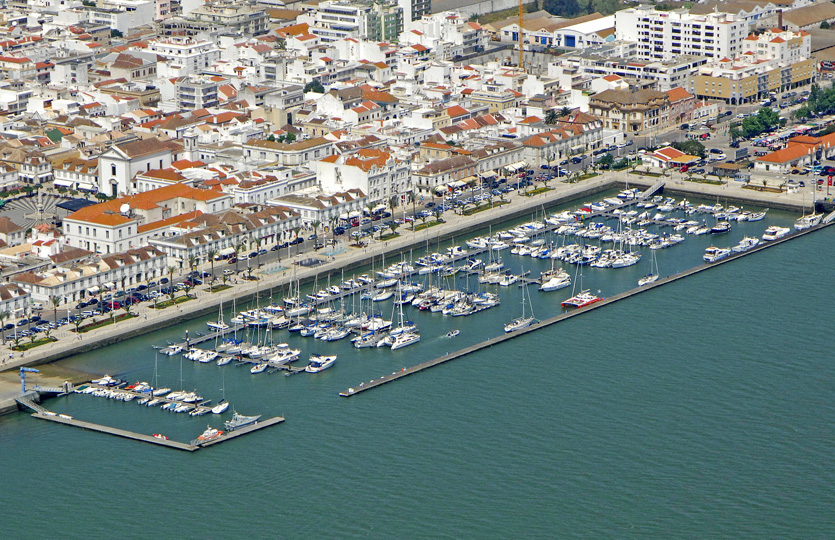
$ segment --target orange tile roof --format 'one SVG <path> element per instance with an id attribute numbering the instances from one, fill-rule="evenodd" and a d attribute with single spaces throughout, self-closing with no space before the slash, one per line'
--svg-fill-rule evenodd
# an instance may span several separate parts
<path id="1" fill-rule="evenodd" d="M 180 214 L 169 218 L 142 225 L 137 228 L 137 232 L 141 233 L 161 228 L 178 223 L 189 221 L 203 214 L 200 210 L 197 210 L 183 214 Z"/>
<path id="2" fill-rule="evenodd" d="M 373 167 L 384 168 L 387 162 L 391 158 L 390 154 L 382 150 L 374 148 L 365 148 L 358 151 L 345 159 L 345 164 L 357 167 L 366 172 L 370 171 Z"/>
<path id="3" fill-rule="evenodd" d="M 764 162 L 785 164 L 799 159 L 805 156 L 809 155 L 810 148 L 806 145 L 802 144 L 796 144 L 790 145 L 787 148 L 779 150 L 757 158 L 757 161 Z"/>
<path id="4" fill-rule="evenodd" d="M 677 102 L 683 100 L 693 97 L 686 89 L 679 87 L 670 90 L 666 92 L 671 103 Z"/>

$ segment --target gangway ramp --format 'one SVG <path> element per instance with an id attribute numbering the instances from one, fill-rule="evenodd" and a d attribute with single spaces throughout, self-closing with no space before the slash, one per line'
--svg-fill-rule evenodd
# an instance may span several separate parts
<path id="1" fill-rule="evenodd" d="M 666 178 L 662 178 L 642 193 L 639 197 L 639 199 L 645 199 L 654 195 L 658 192 L 664 188 L 666 182 Z"/>

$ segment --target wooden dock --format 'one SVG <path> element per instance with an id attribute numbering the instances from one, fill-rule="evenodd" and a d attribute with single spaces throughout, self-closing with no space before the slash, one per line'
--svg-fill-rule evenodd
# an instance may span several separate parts
<path id="1" fill-rule="evenodd" d="M 104 433 L 142 442 L 179 450 L 191 452 L 229 440 L 285 421 L 284 417 L 273 417 L 236 430 L 231 432 L 226 432 L 216 439 L 200 445 L 194 445 L 166 439 L 161 439 L 149 435 L 84 421 L 48 412 L 40 412 L 32 414 L 33 417 L 96 432 Z"/>
<path id="2" fill-rule="evenodd" d="M 650 284 L 628 290 L 597 302 L 586 307 L 565 312 L 518 331 L 491 338 L 479 343 L 420 364 L 365 382 L 339 393 L 343 397 L 350 397 L 382 385 L 487 348 L 564 321 L 636 295 L 733 261 L 822 229 L 835 222 L 835 212 L 832 219 L 812 228 L 801 231 L 796 231 L 780 239 L 761 243 L 748 251 L 733 253 L 726 258 L 714 263 L 705 263 L 679 273 L 662 278 Z"/>

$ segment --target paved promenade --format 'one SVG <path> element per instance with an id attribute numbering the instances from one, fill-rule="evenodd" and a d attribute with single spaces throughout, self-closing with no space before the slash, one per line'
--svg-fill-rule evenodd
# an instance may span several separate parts
<path id="1" fill-rule="evenodd" d="M 223 292 L 209 293 L 206 284 L 191 291 L 195 299 L 160 311 L 144 305 L 134 307 L 135 318 L 79 335 L 71 331 L 72 326 L 65 326 L 51 333 L 59 341 L 38 347 L 24 353 L 13 352 L 5 345 L 0 347 L 0 371 L 14 369 L 19 366 L 50 362 L 136 336 L 149 333 L 159 328 L 176 324 L 183 320 L 202 315 L 208 320 L 214 316 L 221 299 L 228 307 L 234 298 L 240 302 L 260 292 L 262 297 L 272 289 L 279 290 L 298 278 L 303 284 L 331 272 L 348 271 L 368 263 L 372 256 L 377 257 L 383 254 L 396 254 L 438 239 L 461 235 L 467 232 L 513 216 L 533 216 L 544 207 L 577 198 L 595 199 L 592 194 L 614 187 L 621 187 L 627 178 L 630 186 L 642 187 L 654 184 L 659 178 L 651 176 L 641 177 L 623 172 L 612 172 L 574 184 L 567 184 L 552 181 L 549 185 L 554 190 L 536 196 L 528 197 L 515 193 L 506 195 L 508 204 L 468 216 L 460 216 L 448 211 L 444 215 L 445 223 L 415 232 L 404 225 L 397 229 L 400 237 L 384 242 L 373 240 L 364 248 L 347 247 L 343 244 L 338 245 L 334 257 L 328 257 L 321 252 L 314 254 L 303 254 L 302 258 L 313 256 L 326 260 L 322 264 L 312 268 L 297 266 L 293 269 L 289 259 L 284 261 L 288 269 L 270 274 L 255 271 L 258 281 L 240 281 Z M 801 193 L 779 194 L 742 189 L 743 184 L 734 182 L 721 186 L 688 182 L 677 177 L 668 181 L 667 190 L 695 197 L 718 198 L 723 204 L 727 201 L 749 200 L 751 204 L 769 207 L 795 207 L 799 210 L 805 200 Z M 201 323 L 194 331 L 207 331 Z M 808 205 L 811 198 L 807 192 L 805 199 Z"/>

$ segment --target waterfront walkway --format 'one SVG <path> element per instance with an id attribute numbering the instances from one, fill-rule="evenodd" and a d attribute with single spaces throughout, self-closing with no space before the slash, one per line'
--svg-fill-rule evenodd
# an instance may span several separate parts
<path id="1" fill-rule="evenodd" d="M 548 186 L 554 189 L 528 198 L 518 192 L 506 195 L 507 204 L 467 216 L 447 212 L 443 215 L 446 222 L 414 233 L 405 224 L 398 228 L 399 237 L 385 242 L 372 240 L 363 249 L 339 245 L 334 251 L 335 255 L 327 258 L 320 254 L 304 254 L 322 259 L 322 264 L 312 267 L 297 265 L 293 268 L 272 274 L 253 273 L 261 279 L 257 281 L 241 281 L 225 291 L 209 293 L 207 284 L 190 291 L 196 299 L 161 310 L 145 305 L 133 308 L 134 318 L 78 335 L 68 325 L 52 332 L 57 341 L 23 353 L 11 352 L 8 345 L 0 346 L 0 371 L 20 366 L 50 362 L 140 335 L 199 316 L 213 317 L 221 300 L 229 307 L 234 298 L 240 302 L 257 294 L 286 287 L 291 281 L 310 282 L 317 277 L 342 270 L 349 271 L 370 263 L 372 257 L 395 255 L 448 237 L 460 237 L 462 241 L 472 232 L 496 222 L 515 217 L 533 216 L 550 206 L 585 197 L 592 199 L 594 194 L 609 189 L 622 187 L 627 182 L 631 186 L 648 188 L 659 181 L 659 176 L 639 176 L 622 171 L 608 173 L 574 184 L 551 181 Z M 805 198 L 799 193 L 772 193 L 743 189 L 743 184 L 736 182 L 719 186 L 685 181 L 677 176 L 667 180 L 666 191 L 688 196 L 729 201 L 742 201 L 759 206 L 802 209 Z M 200 324 L 191 331 L 206 331 L 204 325 Z M 288 267 L 293 267 L 289 260 L 284 260 Z"/>

